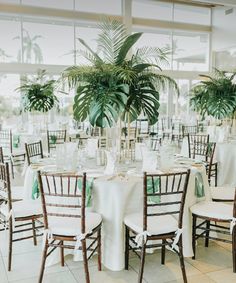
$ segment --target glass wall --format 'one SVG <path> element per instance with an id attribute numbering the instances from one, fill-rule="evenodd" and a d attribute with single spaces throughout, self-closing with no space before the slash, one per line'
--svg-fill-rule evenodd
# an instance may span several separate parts
<path id="1" fill-rule="evenodd" d="M 6 115 L 6 111 L 1 110 L 7 109 L 4 104 L 8 98 L 9 113 L 19 113 L 20 95 L 14 89 L 20 85 L 20 75 L 27 73 L 35 73 L 36 69 L 41 66 L 55 71 L 50 71 L 57 79 L 61 70 L 71 65 L 78 64 L 87 64 L 89 63 L 78 51 L 86 49 L 77 39 L 82 38 L 93 50 L 97 51 L 96 39 L 99 31 L 97 24 L 93 19 L 99 15 L 101 19 L 106 14 L 122 17 L 122 0 L 41 0 L 0 0 L 0 3 L 15 4 L 44 8 L 49 14 L 53 9 L 58 10 L 85 12 L 91 20 L 83 20 L 71 17 L 65 18 L 58 17 L 25 15 L 0 13 L 0 31 L 1 35 L 0 46 L 0 98 L 1 116 Z M 135 44 L 134 48 L 141 48 L 146 46 L 164 48 L 169 49 L 168 64 L 158 63 L 164 71 L 168 71 L 174 78 L 174 73 L 179 71 L 198 72 L 209 72 L 209 33 L 201 31 L 197 32 L 189 31 L 188 25 L 186 31 L 163 27 L 166 22 L 172 22 L 202 25 L 210 25 L 211 9 L 151 0 L 132 0 L 132 17 L 139 18 L 143 23 L 147 19 L 147 24 L 132 26 L 132 32 L 144 32 L 139 41 Z M 188 101 L 187 94 L 191 84 L 191 80 L 184 77 L 177 80 L 180 88 L 180 97 L 173 96 L 174 111 L 176 115 L 183 111 L 188 111 Z M 70 91 L 69 95 L 58 93 L 63 111 L 72 113 L 72 101 L 74 93 Z M 168 91 L 160 93 L 160 114 L 166 114 L 168 110 Z M 162 23 L 162 28 L 154 24 L 149 20 L 157 20 Z M 7 63 L 7 70 L 13 69 L 9 71 L 3 71 Z M 15 71 L 16 65 L 20 72 Z"/>
<path id="2" fill-rule="evenodd" d="M 178 31 L 173 31 L 173 70 L 196 71 L 209 71 L 209 60 L 208 62 L 209 54 L 209 38 L 208 34 L 200 33 L 194 33 Z"/>

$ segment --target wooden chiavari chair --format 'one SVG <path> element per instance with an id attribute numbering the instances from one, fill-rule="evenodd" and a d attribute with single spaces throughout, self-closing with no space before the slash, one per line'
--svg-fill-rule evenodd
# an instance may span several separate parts
<path id="1" fill-rule="evenodd" d="M 154 138 L 151 138 L 151 149 L 155 151 L 158 151 L 159 150 L 162 143 L 162 142 L 161 138 L 156 137 L 152 137 Z"/>
<path id="2" fill-rule="evenodd" d="M 42 203 L 45 228 L 45 233 L 51 237 L 45 237 L 40 274 L 38 283 L 42 282 L 45 267 L 46 257 L 57 248 L 59 248 L 61 252 L 61 264 L 64 265 L 64 248 L 79 250 L 82 250 L 84 264 L 86 283 L 90 283 L 88 265 L 88 260 L 94 253 L 97 249 L 98 255 L 98 269 L 101 270 L 101 232 L 102 218 L 100 214 L 89 212 L 85 212 L 86 200 L 86 172 L 82 175 L 65 173 L 54 173 L 38 172 L 38 177 Z M 87 246 L 86 240 L 91 239 L 92 243 Z M 71 245 L 63 243 L 65 242 L 71 242 Z M 88 251 L 92 252 L 88 257 L 87 253 Z"/>
<path id="3" fill-rule="evenodd" d="M 192 217 L 193 221 L 192 230 L 192 243 L 194 255 L 192 259 L 196 259 L 196 240 L 200 238 L 205 238 L 205 247 L 209 247 L 209 239 L 222 242 L 231 243 L 232 245 L 233 268 L 233 272 L 236 273 L 236 225 L 235 227 L 236 219 L 236 190 L 235 192 L 233 205 L 225 204 L 220 202 L 206 201 L 199 202 L 191 207 Z M 232 236 L 232 240 L 228 240 L 225 235 Z M 226 223 L 230 224 L 230 229 L 224 224 Z"/>
<path id="4" fill-rule="evenodd" d="M 136 250 L 139 250 L 141 244 L 141 262 L 138 283 L 142 282 L 146 249 L 156 247 L 161 247 L 162 249 L 161 263 L 165 264 L 165 246 L 170 246 L 179 256 L 182 273 L 184 282 L 187 282 L 182 249 L 182 223 L 184 206 L 190 171 L 163 174 L 152 174 L 144 173 L 143 184 L 143 213 L 138 213 L 127 215 L 124 220 L 126 234 L 125 257 L 125 269 L 128 269 L 129 263 L 129 250 L 133 250 L 137 254 Z M 161 240 L 161 245 L 152 241 Z"/>
<path id="5" fill-rule="evenodd" d="M 211 178 L 213 177 L 215 182 L 215 186 L 217 186 L 217 174 L 218 166 L 217 162 L 214 162 L 214 155 L 215 151 L 216 143 L 213 143 L 209 142 L 209 135 L 198 135 L 188 134 L 188 141 L 189 157 L 195 159 L 195 158 L 199 158 L 203 160 L 206 164 L 206 168 L 208 177 L 209 185 L 211 182 Z"/>
<path id="6" fill-rule="evenodd" d="M 182 125 L 182 134 L 183 138 L 187 136 L 188 134 L 192 135 L 196 135 L 197 134 L 199 130 L 198 131 L 198 126 L 196 125 L 192 126 L 188 126 Z"/>
<path id="7" fill-rule="evenodd" d="M 0 163 L 4 163 L 4 161 L 3 150 L 1 146 L 0 147 Z"/>
<path id="8" fill-rule="evenodd" d="M 138 142 L 142 142 L 145 138 L 149 137 L 150 129 L 149 123 L 147 119 L 137 119 L 136 122 L 136 128 L 138 132 L 137 139 Z"/>
<path id="9" fill-rule="evenodd" d="M 30 144 L 25 143 L 25 148 L 26 152 L 27 160 L 28 165 L 30 165 L 35 159 L 40 158 L 40 159 L 44 157 L 43 154 L 42 141 L 40 141 L 38 142 L 30 143 Z"/>
<path id="10" fill-rule="evenodd" d="M 66 137 L 67 131 L 65 130 L 60 130 L 50 131 L 48 129 L 47 134 L 48 149 L 48 153 L 50 153 L 51 149 L 55 149 L 56 147 L 56 145 L 65 143 L 66 141 Z"/>
<path id="11" fill-rule="evenodd" d="M 3 150 L 3 154 L 6 160 L 10 163 L 11 167 L 12 176 L 14 179 L 14 167 L 17 166 L 24 164 L 25 160 L 25 152 L 19 151 L 14 151 L 13 148 L 13 138 L 11 130 L 1 130 L 0 133 L 0 146 L 1 146 Z"/>
<path id="12" fill-rule="evenodd" d="M 170 138 L 172 134 L 172 118 L 168 117 L 164 117 L 162 118 L 161 119 L 162 135 L 163 139 L 167 138 L 165 137 Z"/>
<path id="13" fill-rule="evenodd" d="M 41 204 L 37 201 L 24 201 L 26 200 L 13 202 L 12 197 L 8 163 L 5 164 L 0 164 L 0 197 L 3 201 L 0 207 L 0 222 L 4 227 L 1 231 L 7 228 L 9 233 L 9 239 L 8 262 L 8 271 L 11 271 L 12 259 L 12 248 L 14 242 L 28 239 L 33 238 L 34 245 L 37 245 L 37 237 L 42 235 L 37 233 L 38 229 L 43 227 L 41 223 L 36 227 L 36 221 L 42 218 L 42 209 Z M 32 231 L 32 235 L 28 236 L 21 234 L 27 231 Z M 20 234 L 18 238 L 14 236 Z"/>

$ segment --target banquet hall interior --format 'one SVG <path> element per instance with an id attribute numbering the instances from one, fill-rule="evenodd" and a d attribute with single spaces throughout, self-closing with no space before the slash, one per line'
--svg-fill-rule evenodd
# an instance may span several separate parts
<path id="1" fill-rule="evenodd" d="M 178 283 L 236 283 L 236 29 L 236 0 L 30 0 L 0 0 L 0 283 Z"/>

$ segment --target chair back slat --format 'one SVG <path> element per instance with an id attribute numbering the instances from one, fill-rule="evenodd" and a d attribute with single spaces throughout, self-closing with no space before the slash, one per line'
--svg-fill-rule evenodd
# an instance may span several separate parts
<path id="1" fill-rule="evenodd" d="M 177 219 L 179 228 L 182 228 L 182 224 L 183 210 L 188 182 L 189 180 L 190 170 L 185 171 L 170 173 L 154 174 L 144 173 L 144 188 L 143 221 L 143 227 L 144 231 L 147 230 L 148 217 L 171 215 Z"/>
<path id="2" fill-rule="evenodd" d="M 63 218 L 64 219 L 80 219 L 81 223 L 81 233 L 85 233 L 85 213 L 86 195 L 85 191 L 86 181 L 86 172 L 82 175 L 76 174 L 52 172 L 38 172 L 38 178 L 41 197 L 43 207 L 44 221 L 47 230 L 50 227 L 55 219 Z"/>
<path id="3" fill-rule="evenodd" d="M 0 163 L 0 200 L 1 204 L 3 201 L 8 207 L 8 211 L 11 211 L 12 207 L 11 187 L 10 178 L 9 168 L 9 164 L 7 163 Z"/>
<path id="4" fill-rule="evenodd" d="M 11 153 L 12 153 L 13 148 L 12 141 L 12 134 L 11 130 L 0 130 L 0 145 L 4 150 L 8 150 L 10 154 Z"/>
<path id="5" fill-rule="evenodd" d="M 182 133 L 183 137 L 185 137 L 189 134 L 192 135 L 196 135 L 198 132 L 198 126 L 196 125 L 192 126 L 188 126 L 182 125 Z"/>
<path id="6" fill-rule="evenodd" d="M 48 150 L 49 154 L 51 150 L 56 148 L 56 145 L 65 143 L 66 142 L 66 138 L 67 132 L 66 130 L 48 130 L 47 133 Z"/>
<path id="7" fill-rule="evenodd" d="M 4 159 L 3 150 L 1 146 L 0 147 L 0 163 L 4 163 Z"/>
<path id="8" fill-rule="evenodd" d="M 29 143 L 25 143 L 25 149 L 27 158 L 27 162 L 29 166 L 31 164 L 38 158 L 43 158 L 43 154 L 42 141 L 37 141 L 39 142 Z"/>

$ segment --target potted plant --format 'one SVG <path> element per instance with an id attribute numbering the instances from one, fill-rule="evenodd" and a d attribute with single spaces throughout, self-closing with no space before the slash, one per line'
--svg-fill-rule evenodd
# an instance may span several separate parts
<path id="1" fill-rule="evenodd" d="M 202 80 L 191 89 L 190 93 L 191 97 L 190 102 L 193 109 L 198 112 L 203 118 L 209 115 L 219 120 L 224 120 L 222 119 L 228 118 L 232 119 L 235 113 L 236 107 L 236 85 L 234 81 L 235 75 L 236 77 L 236 72 L 231 73 L 215 69 L 214 68 L 214 72 L 212 76 L 205 75 L 201 75 Z"/>
<path id="2" fill-rule="evenodd" d="M 54 93 L 55 87 L 55 80 L 51 80 L 47 79 L 46 72 L 45 70 L 38 70 L 37 76 L 32 79 L 25 77 L 22 82 L 21 86 L 17 89 L 22 95 L 22 103 L 23 111 L 32 113 L 32 117 L 36 117 L 38 115 L 44 114 L 44 127 L 47 122 L 46 119 L 47 119 L 46 115 L 49 111 L 55 107 L 58 107 L 58 99 Z M 39 117 L 38 121 L 41 121 L 41 117 Z"/>
<path id="3" fill-rule="evenodd" d="M 23 107 L 24 111 L 30 111 L 28 112 L 36 111 L 45 113 L 52 109 L 53 107 L 58 105 L 58 100 L 56 96 L 54 94 L 55 84 L 55 80 L 47 80 L 46 75 L 46 71 L 44 70 L 39 70 L 36 77 L 32 79 L 30 79 L 26 77 L 23 82 L 21 86 L 16 90 L 20 91 L 23 95 Z"/>
<path id="4" fill-rule="evenodd" d="M 115 20 L 106 20 L 100 26 L 101 31 L 97 38 L 98 48 L 98 53 L 92 50 L 83 39 L 78 39 L 85 48 L 81 53 L 91 64 L 84 66 L 73 66 L 66 69 L 62 75 L 63 80 L 67 81 L 70 87 L 76 87 L 76 93 L 73 107 L 75 120 L 79 121 L 83 121 L 88 118 L 92 126 L 105 127 L 111 127 L 116 124 L 119 119 L 129 124 L 138 118 L 141 113 L 145 115 L 151 125 L 156 123 L 158 119 L 159 97 L 159 91 L 169 85 L 178 91 L 178 87 L 173 79 L 161 73 L 160 62 L 167 62 L 167 54 L 171 51 L 166 48 L 163 49 L 151 47 L 144 47 L 136 50 L 132 54 L 132 49 L 143 33 L 135 33 L 128 36 L 125 26 L 121 23 Z M 128 127 L 128 136 L 129 134 L 129 126 Z"/>

